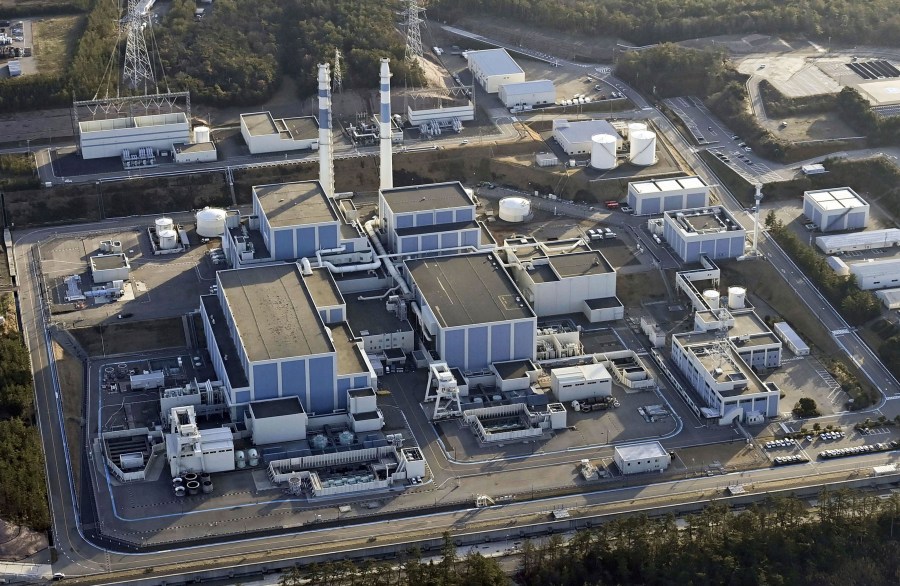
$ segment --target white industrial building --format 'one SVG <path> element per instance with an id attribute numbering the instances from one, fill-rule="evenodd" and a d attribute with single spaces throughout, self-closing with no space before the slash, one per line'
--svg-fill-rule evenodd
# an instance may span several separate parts
<path id="1" fill-rule="evenodd" d="M 509 108 L 520 107 L 532 107 L 538 105 L 554 104 L 556 100 L 556 89 L 552 80 L 538 80 L 525 81 L 518 83 L 506 83 L 499 86 L 499 99 Z"/>
<path id="2" fill-rule="evenodd" d="M 191 138 L 191 128 L 187 117 L 183 112 L 97 120 L 79 121 L 79 143 L 82 159 L 90 159 L 120 157 L 124 150 L 132 151 L 142 148 L 151 148 L 157 151 L 169 151 L 175 143 L 189 143 Z"/>
<path id="3" fill-rule="evenodd" d="M 235 470 L 234 443 L 231 430 L 225 427 L 200 430 L 197 424 L 195 411 L 192 405 L 171 408 L 169 419 L 170 430 L 165 434 L 166 448 L 166 455 L 172 477 L 176 478 L 186 473 L 214 473 Z"/>
<path id="4" fill-rule="evenodd" d="M 505 49 L 499 48 L 475 51 L 468 51 L 466 55 L 469 68 L 475 80 L 484 88 L 487 93 L 498 93 L 501 85 L 512 83 L 520 83 L 525 81 L 525 75 L 523 70 L 508 53 Z"/>
<path id="5" fill-rule="evenodd" d="M 625 446 L 615 446 L 614 451 L 614 460 L 621 473 L 625 475 L 648 472 L 661 472 L 667 469 L 671 462 L 671 456 L 658 441 L 650 442 Z"/>
<path id="6" fill-rule="evenodd" d="M 873 290 L 900 287 L 900 256 L 891 258 L 867 259 L 856 262 L 849 263 L 850 274 L 854 275 L 861 290 Z"/>
<path id="7" fill-rule="evenodd" d="M 602 253 L 577 240 L 548 243 L 539 243 L 532 238 L 507 239 L 505 244 L 515 246 L 505 249 L 510 272 L 529 303 L 539 317 L 572 313 L 582 313 L 591 322 L 613 321 L 624 317 L 624 307 L 616 296 L 616 273 Z"/>
<path id="8" fill-rule="evenodd" d="M 574 400 L 580 400 L 597 397 L 610 397 L 612 392 L 612 378 L 609 372 L 602 364 L 596 363 L 569 367 L 555 368 L 551 370 L 551 389 L 558 401 L 565 403 Z"/>
<path id="9" fill-rule="evenodd" d="M 870 206 L 848 186 L 835 189 L 827 189 L 804 192 L 803 207 L 803 214 L 823 232 L 847 230 L 862 230 L 868 225 Z"/>
<path id="10" fill-rule="evenodd" d="M 597 135 L 608 135 L 616 137 L 617 143 L 616 147 L 621 148 L 622 140 L 615 128 L 608 122 L 604 120 L 590 120 L 571 122 L 564 119 L 554 119 L 552 125 L 552 135 L 566 154 L 571 156 L 583 154 L 590 154 L 592 150 L 592 138 Z"/>
<path id="11" fill-rule="evenodd" d="M 449 366 L 471 372 L 486 371 L 492 362 L 535 358 L 535 342 L 537 318 L 508 274 L 503 270 L 500 258 L 490 252 L 405 261 L 404 266 L 414 297 L 412 309 L 427 345 L 435 350 Z"/>
<path id="12" fill-rule="evenodd" d="M 246 412 L 247 428 L 251 431 L 253 444 L 257 446 L 276 443 L 296 441 L 306 439 L 308 418 L 298 397 L 294 396 L 268 400 L 251 402 Z"/>
<path id="13" fill-rule="evenodd" d="M 716 206 L 709 208 L 697 208 L 674 212 L 663 212 L 663 237 L 684 262 L 697 262 L 702 254 L 712 259 L 735 258 L 744 254 L 746 235 L 745 230 L 729 211 L 723 207 Z"/>
<path id="14" fill-rule="evenodd" d="M 864 250 L 883 249 L 900 246 L 900 229 L 893 228 L 878 230 L 869 230 L 845 234 L 817 236 L 815 240 L 817 247 L 824 253 L 830 255 Z"/>
<path id="15" fill-rule="evenodd" d="M 885 289 L 876 291 L 875 294 L 888 310 L 900 309 L 900 288 L 893 288 L 891 289 Z"/>
<path id="16" fill-rule="evenodd" d="M 214 162 L 218 159 L 217 148 L 213 142 L 202 142 L 200 143 L 174 143 L 172 147 L 173 162 L 180 163 Z"/>
<path id="17" fill-rule="evenodd" d="M 431 122 L 449 124 L 456 120 L 460 122 L 472 121 L 475 117 L 475 108 L 473 102 L 464 96 L 423 96 L 419 95 L 408 99 L 405 108 L 408 122 L 413 126 L 420 126 Z M 402 106 L 398 111 L 403 111 Z"/>
<path id="18" fill-rule="evenodd" d="M 319 135 L 319 124 L 314 116 L 276 119 L 268 112 L 240 114 L 241 133 L 252 154 L 259 154 L 297 150 L 318 149 Z"/>
<path id="19" fill-rule="evenodd" d="M 775 332 L 778 336 L 791 351 L 796 356 L 804 356 L 809 355 L 810 351 L 809 347 L 790 325 L 786 322 L 776 322 L 773 326 Z"/>
<path id="20" fill-rule="evenodd" d="M 130 267 L 130 263 L 127 257 L 124 253 L 93 255 L 89 260 L 92 279 L 95 284 L 109 283 L 115 281 L 123 281 L 129 279 Z"/>
<path id="21" fill-rule="evenodd" d="M 627 200 L 635 215 L 646 215 L 659 214 L 663 212 L 699 208 L 709 206 L 709 187 L 699 176 L 691 176 L 667 179 L 653 179 L 645 181 L 630 182 L 628 185 Z"/>

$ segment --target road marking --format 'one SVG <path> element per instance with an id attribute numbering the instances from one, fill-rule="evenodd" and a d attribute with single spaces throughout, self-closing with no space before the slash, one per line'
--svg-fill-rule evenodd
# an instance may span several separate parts
<path id="1" fill-rule="evenodd" d="M 832 330 L 832 335 L 836 336 L 849 334 L 851 330 L 844 328 L 840 329 Z"/>

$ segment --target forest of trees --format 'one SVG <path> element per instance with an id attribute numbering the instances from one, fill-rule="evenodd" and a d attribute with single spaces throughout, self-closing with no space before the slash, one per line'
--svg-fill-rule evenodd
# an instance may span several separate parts
<path id="1" fill-rule="evenodd" d="M 616 36 L 640 45 L 718 35 L 746 33 L 779 34 L 801 33 L 823 40 L 830 38 L 856 44 L 860 42 L 897 46 L 900 41 L 900 17 L 895 0 L 868 0 L 864 2 L 853 0 L 694 0 L 688 1 L 652 0 L 435 0 L 429 8 L 431 17 L 451 19 L 482 14 L 503 16 L 563 31 Z"/>
<path id="2" fill-rule="evenodd" d="M 7 328 L 0 336 L 0 452 L 3 456 L 0 460 L 0 517 L 8 521 L 23 524 L 39 531 L 49 529 L 50 521 L 47 500 L 43 454 L 38 431 L 34 424 L 34 396 L 28 352 L 21 338 L 13 328 Z M 0 299 L 0 315 L 15 319 L 12 294 L 4 294 Z"/>
<path id="3" fill-rule="evenodd" d="M 900 494 L 883 500 L 869 494 L 846 491 L 821 492 L 817 509 L 809 509 L 808 501 L 797 498 L 771 498 L 738 514 L 722 503 L 711 503 L 703 512 L 678 520 L 671 515 L 654 518 L 639 516 L 614 519 L 593 529 L 580 531 L 567 541 L 557 534 L 539 542 L 523 541 L 517 570 L 512 578 L 503 574 L 496 560 L 475 553 L 460 559 L 450 537 L 445 534 L 444 545 L 436 561 L 425 563 L 417 550 L 390 562 L 368 562 L 359 566 L 349 562 L 329 563 L 291 570 L 282 575 L 281 586 L 484 586 L 601 586 L 605 585 L 814 586 L 886 586 L 900 583 Z"/>

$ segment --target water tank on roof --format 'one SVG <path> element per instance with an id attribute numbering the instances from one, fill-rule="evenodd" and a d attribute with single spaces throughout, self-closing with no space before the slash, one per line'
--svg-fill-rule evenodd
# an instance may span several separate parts
<path id="1" fill-rule="evenodd" d="M 531 215 L 531 205 L 529 200 L 521 197 L 508 197 L 500 200 L 499 207 L 499 219 L 509 222 L 523 222 Z"/>
<path id="2" fill-rule="evenodd" d="M 655 133 L 647 130 L 639 130 L 629 133 L 630 141 L 630 148 L 629 157 L 632 164 L 640 166 L 649 166 L 656 163 L 656 147 L 657 137 Z"/>
<path id="3" fill-rule="evenodd" d="M 703 292 L 703 296 L 704 300 L 711 309 L 719 309 L 719 294 L 717 290 L 712 289 L 708 289 Z"/>
<path id="4" fill-rule="evenodd" d="M 746 290 L 744 287 L 734 286 L 728 288 L 728 305 L 730 309 L 739 309 L 745 307 L 745 302 Z"/>
<path id="5" fill-rule="evenodd" d="M 616 167 L 616 153 L 617 141 L 616 137 L 608 134 L 599 134 L 593 136 L 591 140 L 591 160 L 590 164 L 592 168 L 600 170 L 609 170 Z"/>
<path id="6" fill-rule="evenodd" d="M 202 237 L 209 238 L 221 236 L 224 232 L 227 213 L 224 209 L 206 207 L 196 213 L 196 230 L 198 235 Z"/>

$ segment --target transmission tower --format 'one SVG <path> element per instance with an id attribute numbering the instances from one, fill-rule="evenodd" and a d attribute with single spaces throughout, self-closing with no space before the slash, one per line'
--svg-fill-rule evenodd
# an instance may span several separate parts
<path id="1" fill-rule="evenodd" d="M 335 49 L 333 76 L 333 93 L 342 93 L 342 79 L 341 54 L 339 49 Z"/>
<path id="2" fill-rule="evenodd" d="M 124 65 L 123 70 L 123 86 L 140 91 L 144 94 L 156 93 L 157 89 L 155 79 L 143 33 L 144 17 L 138 12 L 138 0 L 128 0 L 125 24 L 127 32 L 127 39 Z"/>
<path id="3" fill-rule="evenodd" d="M 407 40 L 406 45 L 406 59 L 410 60 L 423 55 L 420 26 L 423 21 L 419 14 L 423 11 L 420 7 L 417 0 L 407 0 L 407 6 L 405 11 Z"/>

